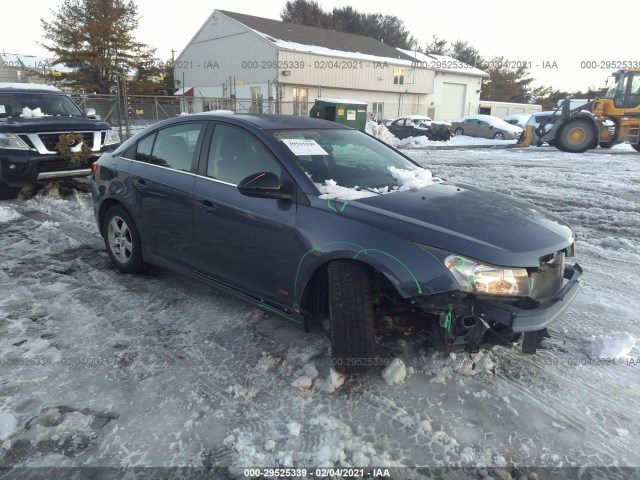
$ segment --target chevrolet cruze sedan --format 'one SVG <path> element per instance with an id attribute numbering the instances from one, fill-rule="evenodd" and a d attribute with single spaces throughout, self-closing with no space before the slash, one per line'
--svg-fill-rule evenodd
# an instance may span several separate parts
<path id="1" fill-rule="evenodd" d="M 354 373 L 376 363 L 376 327 L 384 316 L 400 322 L 415 321 L 425 329 L 431 346 L 440 350 L 475 349 L 483 345 L 515 340 L 524 332 L 523 349 L 532 354 L 547 326 L 560 316 L 577 294 L 582 269 L 566 262 L 575 252 L 575 234 L 564 222 L 536 206 L 474 186 L 443 181 L 396 150 L 359 130 L 323 120 L 289 116 L 194 114 L 154 124 L 97 161 L 92 177 L 92 192 L 96 221 L 111 260 L 122 272 L 138 272 L 148 264 L 176 271 L 236 296 L 272 314 L 305 326 L 314 319 L 330 319 L 331 363 L 339 372 Z"/>

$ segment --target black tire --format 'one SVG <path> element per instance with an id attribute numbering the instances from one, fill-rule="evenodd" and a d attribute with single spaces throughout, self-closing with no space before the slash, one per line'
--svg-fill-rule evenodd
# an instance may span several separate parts
<path id="1" fill-rule="evenodd" d="M 499 140 L 504 140 L 505 138 L 504 134 L 501 132 L 496 132 L 493 137 L 494 139 Z"/>
<path id="2" fill-rule="evenodd" d="M 613 142 L 599 142 L 599 144 L 600 148 L 607 149 L 609 149 L 613 147 Z"/>
<path id="3" fill-rule="evenodd" d="M 369 273 L 364 265 L 350 260 L 337 260 L 330 263 L 328 267 L 329 303 L 329 314 L 331 330 L 332 364 L 338 372 L 348 374 L 365 372 L 374 355 L 375 339 L 375 330 L 372 287 Z"/>
<path id="4" fill-rule="evenodd" d="M 566 152 L 577 153 L 581 153 L 596 147 L 598 143 L 597 133 L 592 122 L 586 119 L 575 118 L 569 121 L 559 129 L 558 133 L 555 139 L 557 148 Z"/>
<path id="5" fill-rule="evenodd" d="M 11 187 L 5 184 L 4 182 L 0 181 L 0 200 L 8 200 L 16 198 L 20 192 L 22 188 L 20 187 Z"/>
<path id="6" fill-rule="evenodd" d="M 146 265 L 143 261 L 141 247 L 140 238 L 135 223 L 129 214 L 122 206 L 117 205 L 109 208 L 104 217 L 102 231 L 106 249 L 112 261 L 121 272 L 128 273 L 132 273 L 139 272 L 145 269 Z"/>
<path id="7" fill-rule="evenodd" d="M 640 152 L 640 143 L 636 144 L 633 144 L 632 147 L 638 152 Z"/>
<path id="8" fill-rule="evenodd" d="M 454 135 L 458 136 L 459 135 L 464 135 L 464 130 L 461 128 L 459 127 L 455 129 L 454 134 Z"/>

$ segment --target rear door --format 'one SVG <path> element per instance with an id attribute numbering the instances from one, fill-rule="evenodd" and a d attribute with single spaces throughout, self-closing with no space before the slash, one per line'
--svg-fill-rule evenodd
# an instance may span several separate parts
<path id="1" fill-rule="evenodd" d="M 210 276 L 239 288 L 286 305 L 290 305 L 297 264 L 304 252 L 295 227 L 296 203 L 292 201 L 249 197 L 241 194 L 236 185 L 247 176 L 260 172 L 272 172 L 281 177 L 281 182 L 293 182 L 274 155 L 258 137 L 240 127 L 218 123 L 215 128 L 194 188 L 194 228 L 198 269 Z"/>
<path id="2" fill-rule="evenodd" d="M 143 244 L 152 254 L 182 265 L 192 265 L 195 260 L 195 249 L 193 233 L 192 194 L 196 177 L 194 171 L 194 159 L 199 151 L 207 124 L 206 122 L 190 122 L 170 126 L 157 131 L 138 142 L 135 161 L 130 171 L 136 194 L 134 205 L 136 218 L 139 219 Z"/>

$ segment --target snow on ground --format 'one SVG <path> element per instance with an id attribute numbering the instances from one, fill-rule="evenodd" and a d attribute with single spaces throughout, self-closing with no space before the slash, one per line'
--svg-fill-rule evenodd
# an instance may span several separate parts
<path id="1" fill-rule="evenodd" d="M 89 193 L 83 183 L 54 184 L 0 207 L 0 466 L 220 466 L 237 475 L 244 466 L 462 466 L 456 478 L 519 478 L 523 467 L 589 466 L 640 467 L 637 444 L 640 430 L 635 404 L 640 392 L 640 286 L 636 280 L 640 265 L 640 155 L 624 147 L 579 154 L 564 154 L 552 148 L 448 150 L 406 150 L 407 154 L 442 178 L 479 185 L 531 201 L 565 218 L 578 231 L 578 261 L 585 269 L 582 293 L 556 324 L 535 357 L 523 354 L 518 347 L 496 347 L 476 353 L 441 353 L 425 348 L 419 330 L 391 325 L 380 333 L 378 349 L 383 362 L 366 374 L 345 378 L 330 369 L 328 335 L 318 324 L 309 333 L 189 279 L 156 268 L 135 276 L 121 274 L 111 266 L 96 231 Z"/>

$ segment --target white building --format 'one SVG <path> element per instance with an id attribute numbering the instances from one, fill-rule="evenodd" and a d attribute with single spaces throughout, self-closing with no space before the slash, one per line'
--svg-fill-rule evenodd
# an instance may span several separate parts
<path id="1" fill-rule="evenodd" d="M 321 97 L 348 98 L 367 103 L 369 112 L 374 112 L 378 119 L 395 117 L 406 114 L 424 114 L 438 120 L 448 120 L 470 113 L 477 113 L 482 79 L 486 73 L 448 57 L 430 56 L 394 48 L 372 38 L 230 12 L 215 10 L 175 61 L 176 94 L 185 96 L 190 111 L 218 108 L 231 108 L 243 111 L 307 115 L 315 99 Z"/>

